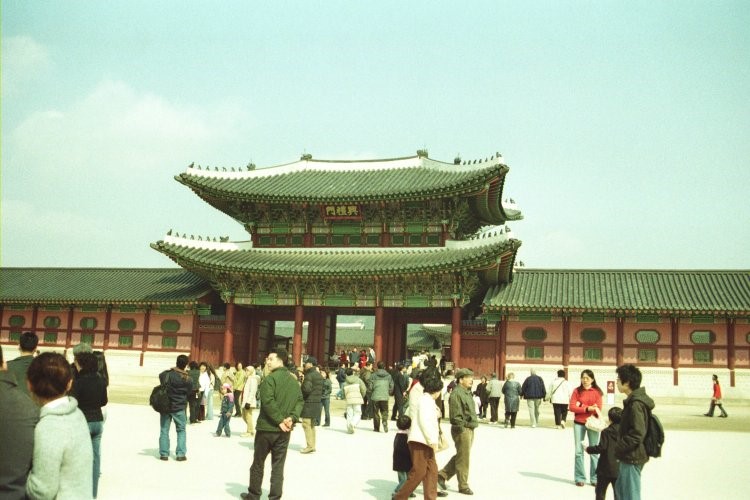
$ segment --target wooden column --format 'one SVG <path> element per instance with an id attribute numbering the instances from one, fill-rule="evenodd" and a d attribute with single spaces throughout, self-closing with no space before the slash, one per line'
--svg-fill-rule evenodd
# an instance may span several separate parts
<path id="1" fill-rule="evenodd" d="M 199 360 L 200 346 L 199 340 L 200 332 L 200 327 L 199 316 L 196 309 L 193 314 L 192 329 L 191 341 L 190 360 Z"/>
<path id="2" fill-rule="evenodd" d="M 620 314 L 616 316 L 616 363 L 619 368 L 624 362 L 624 327 L 625 319 L 624 315 Z"/>
<path id="3" fill-rule="evenodd" d="M 330 323 L 329 350 L 329 355 L 335 355 L 338 360 L 338 352 L 336 348 L 337 324 L 337 314 L 332 314 L 328 316 L 330 319 Z"/>
<path id="4" fill-rule="evenodd" d="M 232 297 L 227 304 L 226 308 L 225 327 L 223 338 L 223 350 L 222 354 L 223 358 L 222 363 L 227 362 L 233 365 L 233 347 L 234 323 L 235 305 Z"/>
<path id="5" fill-rule="evenodd" d="M 504 313 L 501 317 L 501 321 L 497 323 L 495 327 L 497 331 L 496 360 L 495 365 L 498 378 L 502 380 L 505 378 L 505 371 L 507 355 L 507 348 L 506 344 L 508 323 L 508 315 Z"/>
<path id="6" fill-rule="evenodd" d="M 38 313 L 39 305 L 35 305 L 31 307 L 33 308 L 32 309 L 31 332 L 36 333 L 37 327 Z"/>
<path id="7" fill-rule="evenodd" d="M 295 305 L 294 333 L 293 335 L 292 356 L 294 365 L 301 366 L 302 346 L 303 321 L 304 319 L 304 309 L 302 305 Z"/>
<path id="8" fill-rule="evenodd" d="M 257 363 L 259 356 L 260 324 L 259 320 L 254 314 L 250 321 L 250 350 L 247 361 L 255 366 Z"/>
<path id="9" fill-rule="evenodd" d="M 452 311 L 451 324 L 451 360 L 454 364 L 455 369 L 461 367 L 461 348 L 460 344 L 461 322 L 462 315 L 461 314 L 461 308 L 457 301 L 455 301 Z"/>
<path id="10" fill-rule="evenodd" d="M 735 331 L 736 319 L 728 317 L 726 320 L 727 346 L 727 365 L 730 372 L 730 386 L 735 388 L 735 365 L 736 361 L 735 346 Z"/>
<path id="11" fill-rule="evenodd" d="M 107 346 L 107 341 L 109 337 L 111 329 L 112 311 L 112 306 L 111 304 L 107 306 L 105 316 L 104 337 L 102 350 L 104 351 L 104 346 Z"/>
<path id="12" fill-rule="evenodd" d="M 375 353 L 375 363 L 383 359 L 383 340 L 384 330 L 385 312 L 383 306 L 377 306 L 375 310 L 374 341 L 373 346 Z"/>
<path id="13" fill-rule="evenodd" d="M 570 363 L 571 327 L 571 314 L 566 312 L 562 314 L 563 343 L 562 362 L 566 377 L 568 376 L 568 368 Z"/>
<path id="14" fill-rule="evenodd" d="M 73 320 L 75 307 L 71 305 L 68 308 L 66 323 L 66 349 L 69 349 L 72 345 L 72 338 Z"/>
<path id="15" fill-rule="evenodd" d="M 147 305 L 145 310 L 144 317 L 143 338 L 139 362 L 139 366 L 143 367 L 145 353 L 148 347 L 148 337 L 150 325 L 151 306 Z"/>
<path id="16" fill-rule="evenodd" d="M 679 382 L 679 316 L 674 316 L 670 318 L 671 336 L 671 363 L 673 370 L 673 385 L 677 386 Z"/>

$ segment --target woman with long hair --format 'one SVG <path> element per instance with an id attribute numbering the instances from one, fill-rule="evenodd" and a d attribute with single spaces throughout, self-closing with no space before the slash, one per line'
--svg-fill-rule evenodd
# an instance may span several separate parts
<path id="1" fill-rule="evenodd" d="M 596 446 L 599 442 L 599 432 L 593 431 L 586 428 L 585 423 L 590 415 L 599 415 L 602 410 L 602 392 L 596 382 L 593 371 L 585 368 L 581 373 L 581 385 L 572 392 L 569 404 L 569 410 L 574 413 L 574 436 L 575 452 L 574 481 L 577 486 L 584 486 L 586 479 L 584 460 L 584 450 L 583 439 L 587 436 L 589 446 Z M 596 470 L 598 462 L 598 455 L 591 453 L 589 472 L 590 483 L 595 486 L 597 482 Z"/>
<path id="2" fill-rule="evenodd" d="M 89 430 L 93 451 L 93 467 L 92 471 L 93 489 L 93 498 L 97 498 L 101 459 L 100 449 L 104 423 L 102 408 L 108 404 L 107 383 L 98 371 L 98 361 L 95 355 L 89 352 L 81 352 L 75 356 L 75 365 L 78 371 L 78 376 L 73 382 L 71 394 L 78 402 L 78 406 L 85 416 Z"/>
<path id="3" fill-rule="evenodd" d="M 91 499 L 93 490 L 92 477 L 92 466 L 93 460 L 92 441 L 86 419 L 79 409 L 77 400 L 67 395 L 72 386 L 72 376 L 71 367 L 65 357 L 58 353 L 46 352 L 34 358 L 28 369 L 27 378 L 32 397 L 41 407 L 40 418 L 34 433 L 34 444 L 33 463 L 26 485 L 27 496 L 32 499 L 51 498 Z"/>
<path id="4" fill-rule="evenodd" d="M 711 399 L 710 408 L 708 412 L 703 416 L 713 417 L 715 408 L 716 407 L 720 408 L 721 413 L 719 416 L 723 418 L 727 418 L 728 416 L 727 412 L 724 410 L 722 402 L 722 393 L 720 384 L 717 375 L 713 373 L 712 377 L 713 383 L 713 394 Z"/>

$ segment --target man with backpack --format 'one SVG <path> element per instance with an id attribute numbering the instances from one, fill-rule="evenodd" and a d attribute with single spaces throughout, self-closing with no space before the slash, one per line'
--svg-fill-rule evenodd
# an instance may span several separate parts
<path id="1" fill-rule="evenodd" d="M 643 466 L 650 459 L 644 444 L 648 431 L 651 414 L 656 404 L 645 392 L 645 388 L 641 387 L 642 374 L 638 368 L 631 364 L 626 364 L 616 368 L 618 391 L 626 395 L 619 430 L 619 439 L 615 447 L 615 455 L 619 462 L 619 475 L 615 485 L 616 497 L 620 500 L 640 500 L 641 480 L 641 473 Z"/>
<path id="2" fill-rule="evenodd" d="M 177 436 L 176 461 L 186 461 L 186 408 L 189 397 L 193 390 L 193 383 L 188 374 L 185 370 L 189 362 L 189 356 L 182 354 L 177 356 L 176 367 L 162 372 L 159 376 L 160 384 L 165 385 L 169 400 L 169 409 L 165 412 L 160 412 L 160 424 L 159 453 L 161 461 L 167 461 L 170 450 L 170 442 L 169 433 L 172 421 L 175 422 Z"/>

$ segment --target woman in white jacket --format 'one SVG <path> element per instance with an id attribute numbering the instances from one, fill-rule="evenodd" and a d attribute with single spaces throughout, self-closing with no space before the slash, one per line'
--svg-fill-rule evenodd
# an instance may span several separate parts
<path id="1" fill-rule="evenodd" d="M 253 419 L 253 409 L 257 407 L 257 402 L 256 398 L 258 386 L 258 378 L 255 373 L 255 369 L 251 364 L 245 368 L 246 379 L 242 395 L 242 415 L 247 427 L 246 432 L 241 435 L 241 437 L 250 437 L 255 435 Z"/>
<path id="2" fill-rule="evenodd" d="M 440 496 L 445 496 L 443 492 L 438 493 L 437 487 L 438 469 L 435 456 L 438 446 L 440 429 L 439 422 L 440 415 L 435 401 L 440 395 L 443 385 L 438 371 L 428 369 L 420 379 L 424 393 L 412 407 L 411 401 L 409 411 L 412 421 L 409 431 L 408 444 L 412 462 L 412 468 L 409 473 L 407 480 L 393 498 L 400 500 L 406 500 L 421 482 L 423 486 L 424 499 L 434 499 Z"/>
<path id="3" fill-rule="evenodd" d="M 572 389 L 569 383 L 565 378 L 565 373 L 562 369 L 557 371 L 557 377 L 550 384 L 547 390 L 547 399 L 552 402 L 556 428 L 564 429 L 568 411 L 568 407 L 570 400 Z"/>

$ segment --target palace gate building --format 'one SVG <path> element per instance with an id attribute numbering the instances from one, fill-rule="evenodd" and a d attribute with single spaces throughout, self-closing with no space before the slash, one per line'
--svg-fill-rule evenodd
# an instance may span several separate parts
<path id="1" fill-rule="evenodd" d="M 361 347 L 373 346 L 377 358 L 390 363 L 407 357 L 407 326 L 428 324 L 421 330 L 455 365 L 471 367 L 480 373 L 537 370 L 551 374 L 559 368 L 575 370 L 585 367 L 610 369 L 625 362 L 637 363 L 662 385 L 675 388 L 704 383 L 706 372 L 726 374 L 731 387 L 747 385 L 750 369 L 750 271 L 610 270 L 526 269 L 515 262 L 520 243 L 508 225 L 523 218 L 520 209 L 503 193 L 508 169 L 499 153 L 480 160 L 440 162 L 421 150 L 414 157 L 361 161 L 322 161 L 305 154 L 299 161 L 275 167 L 211 168 L 191 165 L 175 179 L 244 227 L 248 236 L 241 241 L 171 231 L 152 246 L 184 269 L 74 269 L 0 268 L 0 341 L 7 351 L 25 329 L 40 333 L 42 349 L 68 349 L 82 340 L 142 367 L 180 351 L 209 362 L 259 361 L 280 339 L 281 324 L 291 324 L 291 351 L 297 364 L 306 352 L 322 360 L 360 337 L 348 326 L 337 339 L 338 316 L 374 316 L 371 333 Z"/>

